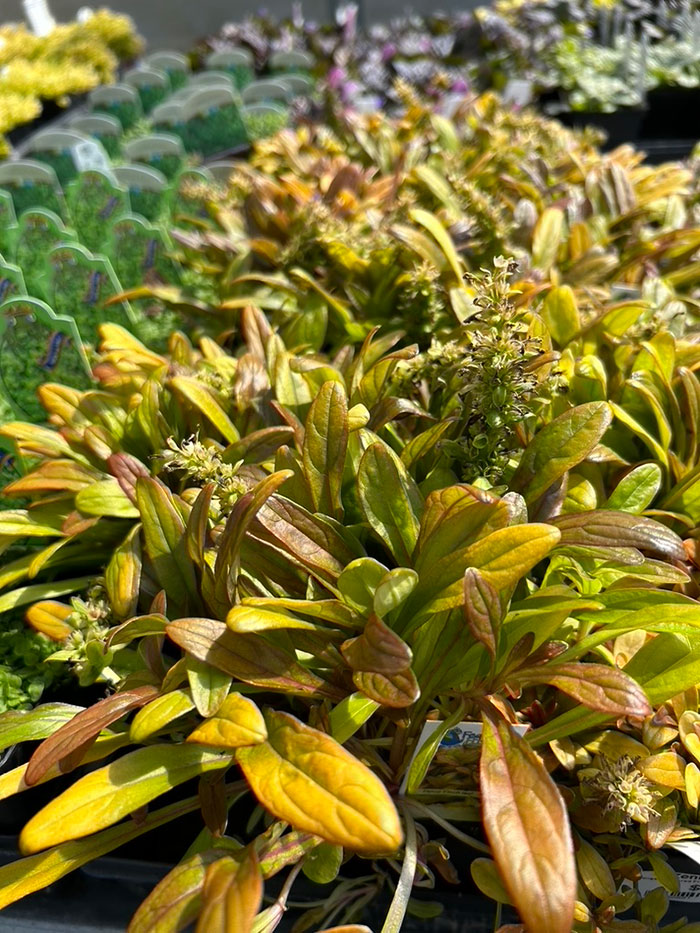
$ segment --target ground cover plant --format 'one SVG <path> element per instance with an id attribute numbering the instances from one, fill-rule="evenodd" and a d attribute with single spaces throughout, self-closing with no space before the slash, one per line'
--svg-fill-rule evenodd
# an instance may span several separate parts
<path id="1" fill-rule="evenodd" d="M 680 166 L 649 168 L 629 149 L 602 157 L 589 140 L 527 113 L 513 114 L 489 96 L 464 105 L 451 121 L 435 115 L 404 86 L 404 119 L 338 117 L 330 127 L 304 128 L 258 144 L 222 199 L 202 174 L 185 187 L 188 229 L 173 230 L 182 281 L 131 289 L 127 297 L 180 310 L 189 327 L 157 354 L 116 324 L 102 323 L 92 388 L 48 383 L 37 390 L 47 425 L 9 421 L 0 429 L 27 467 L 4 490 L 14 506 L 0 513 L 0 541 L 32 552 L 7 555 L 0 570 L 0 611 L 25 611 L 31 627 L 56 644 L 52 663 L 70 668 L 83 684 L 103 683 L 106 696 L 86 709 L 52 703 L 0 717 L 0 745 L 29 742 L 29 761 L 0 777 L 0 798 L 72 771 L 75 781 L 29 821 L 20 836 L 21 859 L 0 869 L 0 905 L 28 895 L 91 859 L 186 813 L 202 810 L 202 834 L 182 840 L 182 859 L 135 914 L 129 930 L 274 930 L 307 882 L 317 885 L 295 929 L 328 930 L 362 922 L 369 902 L 386 903 L 385 930 L 399 930 L 407 911 L 429 920 L 441 884 L 472 883 L 494 901 L 495 924 L 512 904 L 526 929 L 548 932 L 657 931 L 678 883 L 668 852 L 697 829 L 700 653 L 697 537 L 697 249 L 692 171 Z M 466 720 L 482 727 L 481 746 L 468 748 L 442 741 Z M 636 885 L 644 871 L 659 885 L 646 894 Z M 692 933 L 694 924 L 677 920 L 665 928 Z M 177 786 L 183 795 L 156 802 Z"/>

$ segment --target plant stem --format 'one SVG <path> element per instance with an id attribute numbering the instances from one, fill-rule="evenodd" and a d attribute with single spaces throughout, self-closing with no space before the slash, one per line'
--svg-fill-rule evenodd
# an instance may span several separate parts
<path id="1" fill-rule="evenodd" d="M 403 865 L 397 886 L 387 915 L 381 933 L 399 933 L 404 919 L 414 880 L 417 863 L 417 841 L 415 823 L 411 815 L 404 808 L 403 813 L 406 832 L 406 836 Z"/>

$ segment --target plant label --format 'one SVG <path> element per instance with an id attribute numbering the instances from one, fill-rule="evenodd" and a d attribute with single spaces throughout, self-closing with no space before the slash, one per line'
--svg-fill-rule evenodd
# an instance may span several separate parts
<path id="1" fill-rule="evenodd" d="M 74 225 L 80 232 L 81 242 L 92 251 L 98 250 L 106 237 L 110 225 L 117 217 L 130 211 L 131 207 L 126 188 L 117 184 L 112 172 L 106 173 L 99 170 L 89 170 L 80 174 L 68 188 L 67 197 Z"/>
<path id="2" fill-rule="evenodd" d="M 107 322 L 112 322 L 131 330 L 135 322 L 133 311 L 125 301 L 107 305 L 109 300 L 123 291 L 110 263 L 103 256 L 94 256 L 81 246 L 60 246 L 50 254 L 51 276 L 51 294 L 53 306 L 57 312 L 73 319 L 84 342 L 96 346 L 99 340 L 98 325 Z"/>
<path id="3" fill-rule="evenodd" d="M 154 169 L 141 165 L 128 164 L 116 167 L 114 173 L 118 183 L 128 189 L 132 212 L 141 215 L 150 221 L 154 221 L 160 216 L 163 205 L 163 196 L 166 191 L 168 182 L 164 174 Z"/>
<path id="4" fill-rule="evenodd" d="M 37 208 L 26 211 L 20 219 L 18 235 L 13 256 L 15 262 L 22 271 L 28 292 L 38 298 L 49 298 L 49 270 L 47 259 L 50 252 L 60 244 L 66 244 L 75 241 L 75 234 L 66 228 L 58 215 L 48 210 Z"/>
<path id="5" fill-rule="evenodd" d="M 0 390 L 9 401 L 19 417 L 39 423 L 45 421 L 46 413 L 38 400 L 37 389 L 46 382 L 57 382 L 79 389 L 88 389 L 92 381 L 89 367 L 75 323 L 71 319 L 55 314 L 49 306 L 33 298 L 19 297 L 0 304 Z"/>
<path id="6" fill-rule="evenodd" d="M 39 161 L 27 159 L 26 160 L 10 161 L 0 164 L 0 189 L 8 190 L 12 197 L 15 213 L 18 218 L 27 209 L 39 207 L 53 211 L 62 217 L 66 216 L 66 208 L 63 198 L 63 194 L 54 169 L 50 166 Z"/>
<path id="7" fill-rule="evenodd" d="M 48 6 L 47 0 L 23 0 L 23 7 L 26 19 L 34 35 L 38 37 L 44 37 L 50 34 L 56 27 L 56 22 L 51 13 Z"/>
<path id="8" fill-rule="evenodd" d="M 441 750 L 458 749 L 476 749 L 480 748 L 483 724 L 479 722 L 460 722 L 447 732 L 436 749 L 436 753 Z M 428 721 L 424 725 L 400 787 L 399 793 L 403 795 L 406 791 L 410 769 L 418 753 L 425 744 L 444 723 L 440 721 Z M 523 725 L 512 726 L 516 733 L 522 736 L 528 731 L 528 727 Z"/>
<path id="9" fill-rule="evenodd" d="M 73 146 L 72 150 L 73 160 L 78 171 L 81 172 L 91 170 L 96 170 L 104 172 L 107 176 L 111 176 L 111 163 L 106 153 L 100 144 L 94 140 L 85 140 Z"/>

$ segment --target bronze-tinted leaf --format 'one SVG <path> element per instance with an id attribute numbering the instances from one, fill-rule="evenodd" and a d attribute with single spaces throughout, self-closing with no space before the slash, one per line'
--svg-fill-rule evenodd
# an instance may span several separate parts
<path id="1" fill-rule="evenodd" d="M 418 682 L 411 668 L 391 675 L 387 675 L 369 671 L 354 671 L 353 676 L 353 683 L 366 697 L 383 706 L 399 709 L 408 707 L 418 700 L 420 696 L 420 690 Z"/>
<path id="2" fill-rule="evenodd" d="M 631 677 L 620 670 L 600 664 L 571 662 L 558 664 L 554 662 L 540 665 L 516 672 L 513 676 L 521 685 L 548 684 L 556 687 L 591 709 L 617 716 L 628 716 L 641 719 L 652 714 L 652 709 L 642 689 Z"/>
<path id="3" fill-rule="evenodd" d="M 577 888 L 576 867 L 567 811 L 561 795 L 541 762 L 527 743 L 513 732 L 505 720 L 490 714 L 484 716 L 480 776 L 480 783 L 484 825 L 501 877 L 527 928 L 538 933 L 571 933 Z"/>
<path id="4" fill-rule="evenodd" d="M 121 487 L 133 504 L 136 504 L 136 482 L 141 477 L 147 478 L 151 475 L 142 462 L 127 453 L 117 453 L 108 458 L 107 465 L 110 472 L 118 481 Z"/>
<path id="5" fill-rule="evenodd" d="M 36 750 L 30 759 L 25 776 L 26 785 L 32 785 L 38 782 L 53 765 L 65 763 L 67 771 L 72 769 L 81 759 L 100 731 L 115 722 L 131 710 L 139 708 L 153 699 L 159 693 L 154 686 L 145 686 L 109 696 L 80 712 L 43 742 Z"/>
<path id="6" fill-rule="evenodd" d="M 343 515 L 343 507 L 340 495 L 349 433 L 346 395 L 342 386 L 337 381 L 327 381 L 321 388 L 311 406 L 306 419 L 302 454 L 304 471 L 311 495 L 315 511 L 340 519 Z"/>
<path id="7" fill-rule="evenodd" d="M 252 845 L 234 856 L 229 855 L 210 864 L 206 871 L 202 895 L 203 905 L 196 928 L 196 933 L 250 933 L 254 919 L 262 903 L 263 881 L 254 847 Z"/>
<path id="8" fill-rule="evenodd" d="M 391 675 L 407 670 L 412 663 L 412 652 L 406 643 L 398 636 L 376 615 L 372 614 L 365 627 L 363 634 L 356 638 L 348 640 L 340 647 L 346 661 L 354 670 L 369 671 Z"/>
<path id="9" fill-rule="evenodd" d="M 465 619 L 470 630 L 475 639 L 483 644 L 492 656 L 495 657 L 499 631 L 503 617 L 503 610 L 498 592 L 476 568 L 470 568 L 465 572 L 464 581 L 464 609 Z"/>
<path id="10" fill-rule="evenodd" d="M 681 539 L 671 529 L 649 518 L 620 511 L 606 510 L 559 516 L 550 521 L 561 531 L 561 545 L 617 547 L 634 547 L 653 557 L 670 560 L 685 562 L 686 556 Z"/>
<path id="11" fill-rule="evenodd" d="M 344 695 L 298 663 L 295 657 L 257 635 L 232 633 L 225 625 L 214 620 L 198 618 L 183 618 L 169 624 L 166 633 L 178 645 L 199 660 L 207 663 L 241 681 L 259 686 L 282 690 L 297 695 L 317 695 L 339 700 Z"/>

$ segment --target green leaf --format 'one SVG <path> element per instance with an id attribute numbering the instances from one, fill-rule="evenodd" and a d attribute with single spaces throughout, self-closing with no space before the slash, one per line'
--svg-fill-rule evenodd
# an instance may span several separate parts
<path id="1" fill-rule="evenodd" d="M 374 594 L 373 605 L 374 612 L 381 618 L 386 617 L 404 603 L 419 582 L 418 574 L 413 570 L 406 568 L 395 568 L 384 575 L 377 586 Z"/>
<path id="2" fill-rule="evenodd" d="M 136 744 L 141 744 L 168 727 L 174 721 L 194 709 L 194 703 L 188 690 L 180 689 L 168 692 L 154 699 L 137 713 L 131 723 L 130 730 L 130 740 Z"/>
<path id="3" fill-rule="evenodd" d="M 423 506 L 421 494 L 398 457 L 387 446 L 376 442 L 368 448 L 362 457 L 358 472 L 358 493 L 363 513 L 368 523 L 400 565 L 410 565 L 413 551 L 417 542 L 419 529 L 419 517 Z"/>
<path id="4" fill-rule="evenodd" d="M 344 516 L 341 498 L 341 490 L 349 432 L 348 425 L 347 399 L 343 387 L 334 380 L 325 382 L 312 404 L 306 419 L 302 456 L 305 475 L 308 482 L 315 511 L 340 519 Z"/>
<path id="5" fill-rule="evenodd" d="M 189 607 L 196 608 L 199 602 L 194 568 L 186 552 L 185 524 L 171 492 L 155 480 L 141 477 L 136 482 L 137 505 L 142 518 L 146 552 L 152 563 L 159 583 L 166 592 L 169 602 L 177 614 L 185 614 Z"/>
<path id="6" fill-rule="evenodd" d="M 44 703 L 29 711 L 9 710 L 0 715 L 0 751 L 20 742 L 42 740 L 53 734 L 57 730 L 77 714 L 83 711 L 83 707 L 60 703 Z"/>
<path id="7" fill-rule="evenodd" d="M 338 577 L 338 590 L 344 602 L 357 612 L 363 615 L 369 615 L 373 608 L 375 591 L 388 572 L 388 568 L 373 558 L 363 557 L 354 560 L 349 563 Z"/>
<path id="8" fill-rule="evenodd" d="M 380 704 L 370 699 L 362 693 L 353 693 L 335 706 L 331 712 L 329 717 L 331 732 L 334 739 L 342 745 L 357 732 L 365 722 L 367 722 L 378 708 Z"/>
<path id="9" fill-rule="evenodd" d="M 341 847 L 326 843 L 321 843 L 309 852 L 305 857 L 302 870 L 305 876 L 315 883 L 320 884 L 328 884 L 335 880 L 338 875 L 343 859 L 343 851 Z"/>
<path id="10" fill-rule="evenodd" d="M 183 376 L 174 376 L 170 382 L 171 386 L 209 420 L 229 444 L 240 441 L 240 434 L 218 402 L 211 391 L 196 379 Z"/>
<path id="11" fill-rule="evenodd" d="M 577 889 L 576 867 L 567 810 L 561 795 L 541 762 L 524 740 L 515 734 L 505 720 L 485 715 L 482 740 L 480 780 L 484 827 L 500 874 L 511 898 L 528 928 L 539 933 L 571 933 Z"/>
<path id="12" fill-rule="evenodd" d="M 140 518 L 140 513 L 123 491 L 117 479 L 111 478 L 95 483 L 79 492 L 75 498 L 76 506 L 83 514 L 97 516 L 106 516 L 118 518 Z"/>
<path id="13" fill-rule="evenodd" d="M 548 489 L 571 469 L 583 461 L 598 443 L 611 423 L 612 417 L 609 405 L 605 402 L 590 402 L 568 410 L 540 430 L 525 451 L 511 482 L 511 488 L 522 494 L 529 505 L 537 501 Z"/>
<path id="14" fill-rule="evenodd" d="M 646 463 L 636 467 L 624 476 L 610 496 L 604 507 L 606 509 L 617 510 L 638 515 L 650 506 L 661 487 L 663 476 L 661 469 L 656 463 Z"/>
<path id="15" fill-rule="evenodd" d="M 269 737 L 265 743 L 238 750 L 237 760 L 258 800 L 279 819 L 289 822 L 295 829 L 316 835 L 329 842 L 366 855 L 393 854 L 403 841 L 398 815 L 382 781 L 365 766 L 329 736 L 306 725 L 288 714 L 270 710 L 264 715 Z"/>
<path id="16" fill-rule="evenodd" d="M 228 766 L 232 758 L 192 745 L 156 745 L 136 750 L 103 767 L 84 776 L 43 808 L 26 824 L 20 836 L 20 850 L 26 854 L 31 854 L 61 843 L 88 835 L 110 826 L 179 784 L 206 772 Z"/>
<path id="17" fill-rule="evenodd" d="M 197 711 L 205 718 L 215 715 L 227 696 L 232 682 L 232 677 L 218 670 L 214 667 L 198 660 L 188 655 L 186 659 L 187 675 L 190 689 Z"/>
<path id="18" fill-rule="evenodd" d="M 561 347 L 565 346 L 581 330 L 581 322 L 576 300 L 573 291 L 568 285 L 553 287 L 547 295 L 540 309 L 540 315 L 543 319 L 554 341 Z"/>

